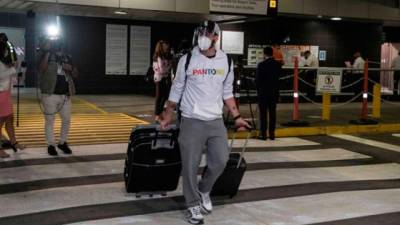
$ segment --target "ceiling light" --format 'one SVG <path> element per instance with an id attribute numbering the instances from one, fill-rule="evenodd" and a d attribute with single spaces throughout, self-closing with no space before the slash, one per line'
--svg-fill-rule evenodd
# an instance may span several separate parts
<path id="1" fill-rule="evenodd" d="M 118 3 L 118 8 L 115 12 L 114 10 L 114 14 L 121 15 L 127 15 L 128 13 L 128 12 L 121 9 L 121 0 L 119 0 Z"/>
<path id="2" fill-rule="evenodd" d="M 114 11 L 114 14 L 122 15 L 126 15 L 129 13 L 123 10 L 119 9 L 119 10 Z"/>
<path id="3" fill-rule="evenodd" d="M 321 19 L 322 18 L 324 17 L 321 15 L 316 16 Z"/>
<path id="4" fill-rule="evenodd" d="M 340 21 L 343 19 L 340 17 L 332 17 L 331 20 L 336 21 Z"/>

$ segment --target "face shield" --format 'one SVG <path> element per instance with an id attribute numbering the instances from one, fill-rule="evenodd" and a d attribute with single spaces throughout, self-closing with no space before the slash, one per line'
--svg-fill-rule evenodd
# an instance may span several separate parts
<path id="1" fill-rule="evenodd" d="M 212 47 L 215 43 L 210 39 L 210 35 L 219 35 L 220 30 L 219 25 L 212 21 L 205 21 L 198 27 L 195 30 L 193 38 L 193 46 L 197 45 L 200 49 L 201 50 L 207 50 Z"/>

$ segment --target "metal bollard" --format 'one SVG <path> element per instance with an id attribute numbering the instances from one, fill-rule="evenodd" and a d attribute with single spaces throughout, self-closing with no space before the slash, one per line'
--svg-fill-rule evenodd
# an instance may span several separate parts
<path id="1" fill-rule="evenodd" d="M 330 93 L 326 93 L 324 92 L 322 96 L 323 96 L 322 101 L 323 99 L 322 106 L 323 104 L 322 113 L 322 120 L 330 120 L 330 113 L 331 99 L 331 95 Z"/>
<path id="2" fill-rule="evenodd" d="M 372 112 L 372 117 L 376 119 L 380 119 L 381 117 L 381 85 L 379 84 L 375 84 L 373 87 L 373 95 Z"/>

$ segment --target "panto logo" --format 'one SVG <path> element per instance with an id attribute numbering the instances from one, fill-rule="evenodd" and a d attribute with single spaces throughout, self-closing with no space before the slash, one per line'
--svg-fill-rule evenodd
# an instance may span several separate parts
<path id="1" fill-rule="evenodd" d="M 225 70 L 223 69 L 193 69 L 193 75 L 223 75 L 225 74 Z"/>

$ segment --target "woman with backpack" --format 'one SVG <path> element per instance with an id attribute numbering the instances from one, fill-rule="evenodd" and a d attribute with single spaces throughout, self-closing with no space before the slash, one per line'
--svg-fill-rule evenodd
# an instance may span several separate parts
<path id="1" fill-rule="evenodd" d="M 164 105 L 168 98 L 171 86 L 171 82 L 172 78 L 171 73 L 172 63 L 173 57 L 170 51 L 170 44 L 166 41 L 161 40 L 157 43 L 153 57 L 154 82 L 156 87 L 155 114 L 155 120 L 158 121 L 160 116 L 164 109 Z"/>

